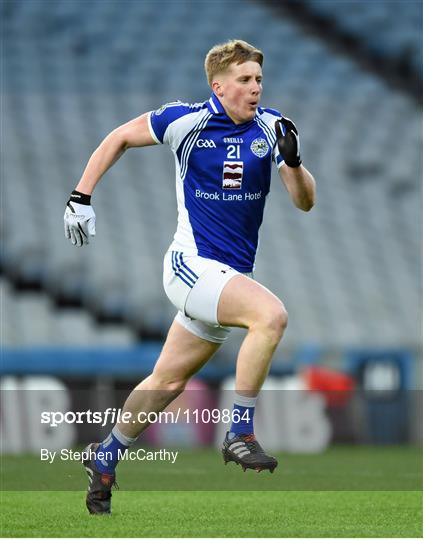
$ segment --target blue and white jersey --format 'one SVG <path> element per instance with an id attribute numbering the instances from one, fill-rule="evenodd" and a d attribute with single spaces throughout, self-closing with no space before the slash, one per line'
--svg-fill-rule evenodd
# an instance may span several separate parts
<path id="1" fill-rule="evenodd" d="M 226 264 L 243 273 L 252 272 L 258 243 L 258 232 L 262 221 L 266 197 L 269 192 L 272 160 L 280 167 L 283 162 L 276 143 L 275 120 L 281 117 L 280 112 L 270 109 L 258 108 L 254 120 L 237 125 L 226 114 L 218 98 L 213 94 L 209 100 L 203 103 L 190 105 L 180 102 L 169 103 L 149 114 L 149 125 L 152 136 L 156 142 L 169 144 L 175 156 L 176 172 L 176 187 L 178 210 L 178 224 L 171 250 L 212 259 Z"/>

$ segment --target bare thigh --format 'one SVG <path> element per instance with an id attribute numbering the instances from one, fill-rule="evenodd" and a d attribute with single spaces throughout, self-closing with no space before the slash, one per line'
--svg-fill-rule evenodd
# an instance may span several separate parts
<path id="1" fill-rule="evenodd" d="M 264 286 L 250 278 L 243 275 L 236 275 L 226 284 L 220 296 L 218 308 L 218 320 L 221 325 L 249 328 L 259 321 L 271 321 L 275 319 L 286 319 L 287 316 L 285 308 L 280 299 Z"/>
<path id="2" fill-rule="evenodd" d="M 213 355 L 219 349 L 220 344 L 211 342 L 198 337 L 190 332 L 175 320 L 171 326 L 161 353 L 153 371 L 154 377 L 164 385 L 186 381 L 200 369 Z"/>

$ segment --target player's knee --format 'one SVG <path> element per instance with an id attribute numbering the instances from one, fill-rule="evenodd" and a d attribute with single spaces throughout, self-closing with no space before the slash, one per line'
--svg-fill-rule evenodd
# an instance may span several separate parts
<path id="1" fill-rule="evenodd" d="M 260 314 L 255 326 L 265 333 L 271 343 L 277 345 L 281 339 L 288 324 L 288 314 L 284 306 L 281 302 L 276 302 L 271 305 L 266 307 Z"/>
<path id="2" fill-rule="evenodd" d="M 286 310 L 282 303 L 280 303 L 272 307 L 270 311 L 267 316 L 267 320 L 268 328 L 273 337 L 278 344 L 283 335 L 288 323 L 288 315 Z"/>
<path id="3" fill-rule="evenodd" d="M 151 387 L 153 390 L 164 391 L 168 392 L 172 396 L 176 397 L 183 392 L 188 381 L 183 378 L 179 378 L 169 377 L 163 374 L 153 372 L 152 376 Z"/>
<path id="4" fill-rule="evenodd" d="M 184 391 L 187 381 L 183 380 L 174 380 L 176 381 L 171 381 L 167 382 L 166 388 L 168 392 L 176 397 L 177 396 Z"/>

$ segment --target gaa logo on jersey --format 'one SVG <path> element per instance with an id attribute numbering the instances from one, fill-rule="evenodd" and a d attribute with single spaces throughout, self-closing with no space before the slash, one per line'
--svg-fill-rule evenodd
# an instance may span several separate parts
<path id="1" fill-rule="evenodd" d="M 241 189 L 242 185 L 243 169 L 243 162 L 228 161 L 224 161 L 223 166 L 223 178 L 222 185 L 223 189 Z"/>
<path id="2" fill-rule="evenodd" d="M 267 154 L 269 150 L 269 146 L 267 142 L 264 138 L 257 138 L 251 143 L 250 147 L 251 151 L 258 157 L 261 158 L 267 155 Z"/>

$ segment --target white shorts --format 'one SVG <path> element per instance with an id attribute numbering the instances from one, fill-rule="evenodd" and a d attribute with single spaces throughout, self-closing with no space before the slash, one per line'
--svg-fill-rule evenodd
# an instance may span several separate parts
<path id="1" fill-rule="evenodd" d="M 179 251 L 168 251 L 164 258 L 163 284 L 167 296 L 179 311 L 174 319 L 195 335 L 203 339 L 217 343 L 222 343 L 227 340 L 231 329 L 219 325 L 217 317 L 218 302 L 223 288 L 231 278 L 240 273 L 228 265 L 195 255 L 187 255 Z"/>

